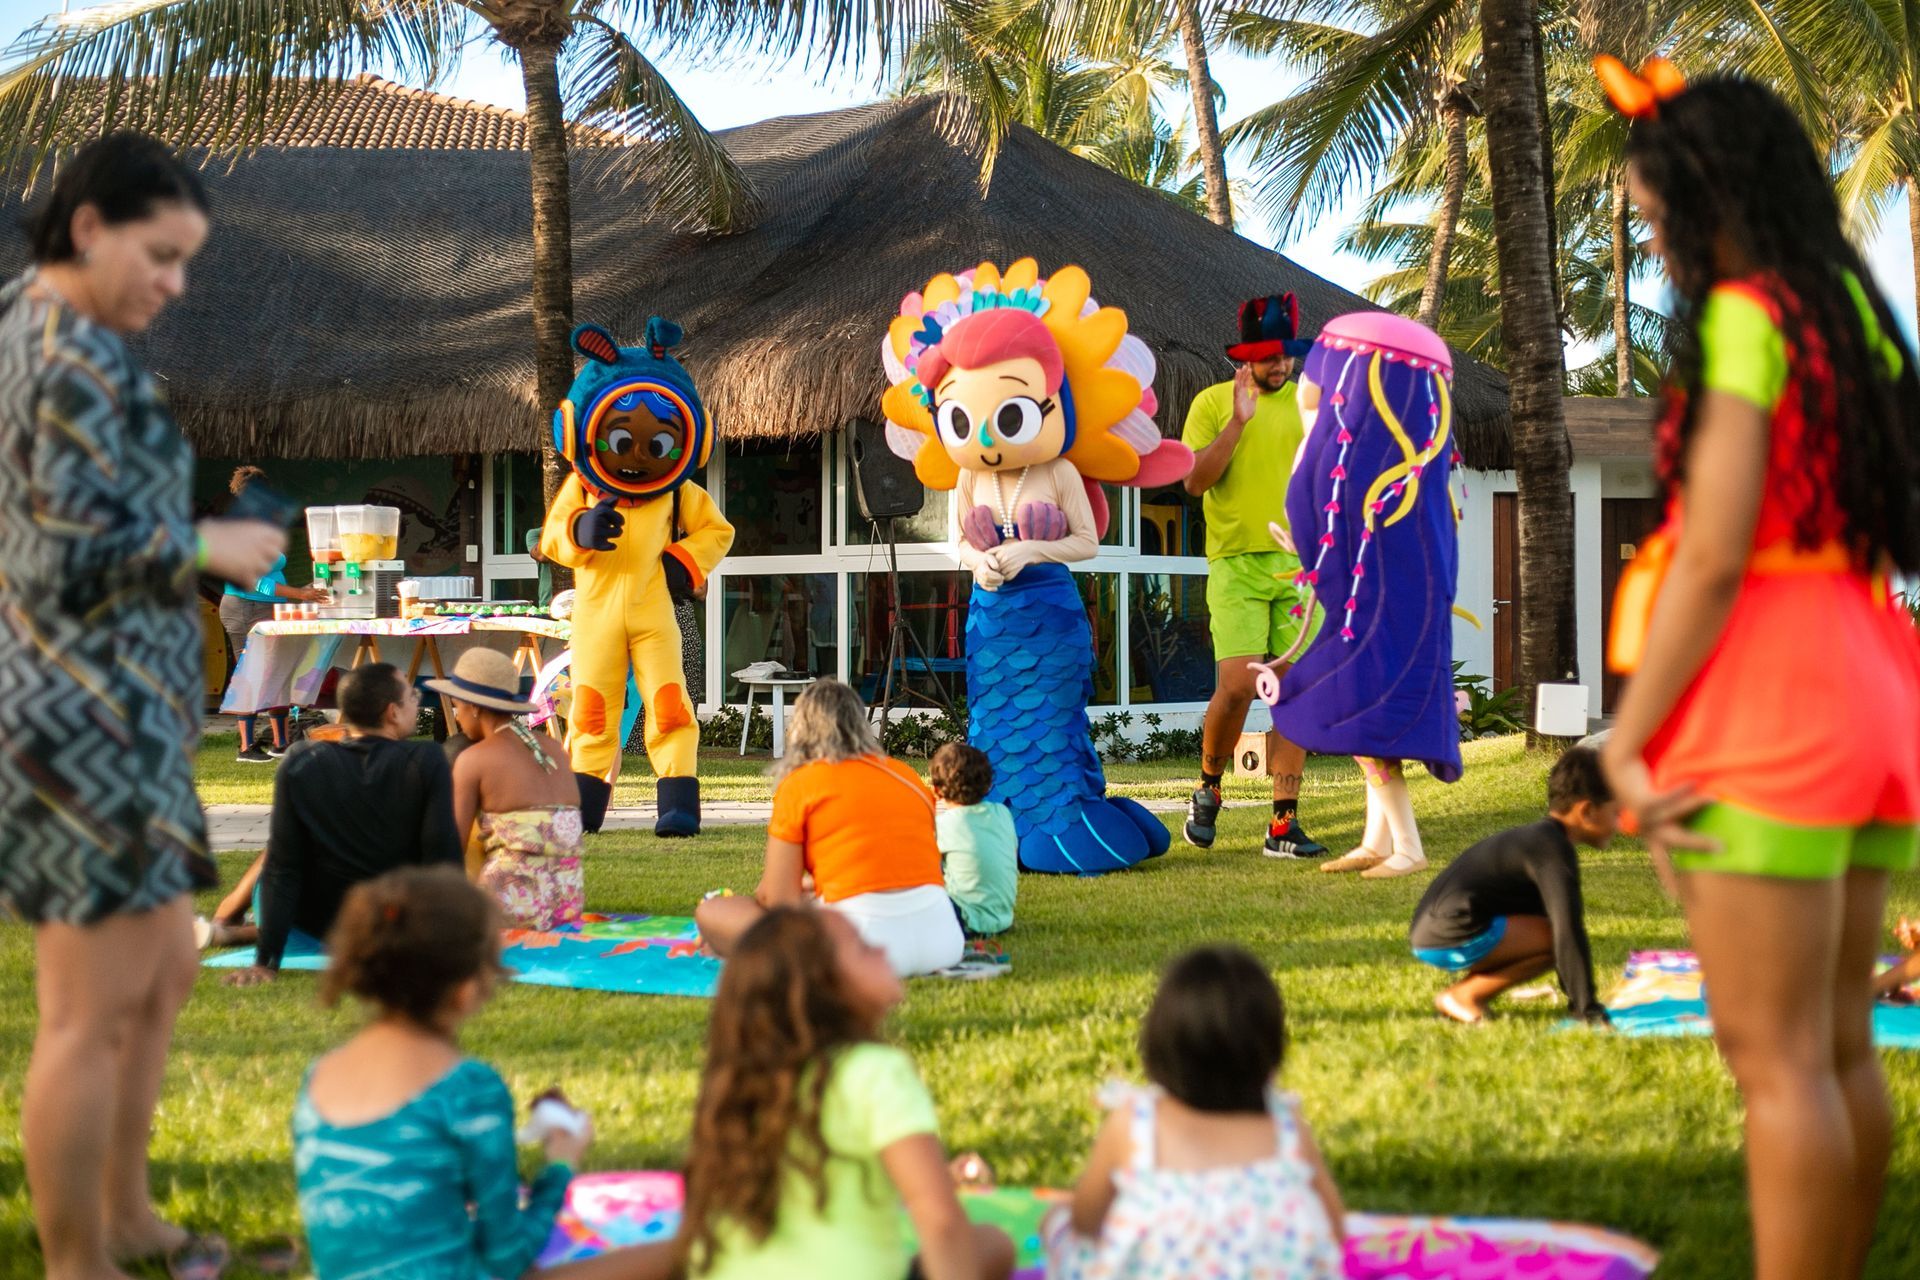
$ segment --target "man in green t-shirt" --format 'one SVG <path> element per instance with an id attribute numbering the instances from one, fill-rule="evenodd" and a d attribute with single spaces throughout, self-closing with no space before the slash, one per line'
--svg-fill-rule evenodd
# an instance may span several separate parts
<path id="1" fill-rule="evenodd" d="M 1299 336 L 1298 305 L 1292 293 L 1250 300 L 1239 309 L 1241 339 L 1226 350 L 1239 367 L 1234 380 L 1204 389 L 1192 402 L 1181 439 L 1195 454 L 1194 467 L 1184 483 L 1189 494 L 1202 495 L 1208 562 L 1207 600 L 1216 666 L 1216 688 L 1205 713 L 1201 777 L 1191 799 L 1183 834 L 1190 845 L 1212 847 L 1221 803 L 1220 789 L 1256 690 L 1250 664 L 1291 651 L 1308 621 L 1293 581 L 1300 567 L 1297 556 L 1279 548 L 1268 526 L 1288 527 L 1284 500 L 1303 432 L 1292 379 L 1296 361 L 1312 344 Z M 1273 776 L 1273 812 L 1264 846 L 1266 857 L 1318 858 L 1328 851 L 1305 832 L 1297 811 L 1306 752 L 1283 740 L 1269 768 Z"/>

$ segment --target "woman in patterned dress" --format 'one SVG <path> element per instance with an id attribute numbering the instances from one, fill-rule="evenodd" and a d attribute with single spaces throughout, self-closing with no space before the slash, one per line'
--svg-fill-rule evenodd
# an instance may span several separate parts
<path id="1" fill-rule="evenodd" d="M 137 134 L 118 134 L 86 146 L 65 165 L 31 231 L 34 267 L 0 291 L 0 689 L 0 905 L 34 924 L 39 1026 L 24 1091 L 24 1155 L 49 1278 L 122 1276 L 116 1263 L 177 1251 L 193 1243 L 187 1232 L 158 1218 L 150 1199 L 146 1150 L 174 1020 L 197 972 L 189 891 L 217 883 L 192 773 L 203 695 L 195 571 L 256 582 L 284 549 L 284 532 L 254 522 L 189 522 L 193 453 L 122 339 L 143 330 L 185 286 L 185 266 L 208 234 L 205 197 L 196 179 L 161 145 Z"/>

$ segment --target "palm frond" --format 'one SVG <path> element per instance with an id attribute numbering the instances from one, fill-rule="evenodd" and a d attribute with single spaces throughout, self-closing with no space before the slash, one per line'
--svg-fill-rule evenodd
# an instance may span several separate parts
<path id="1" fill-rule="evenodd" d="M 0 58 L 0 136 L 17 140 L 13 159 L 32 175 L 55 148 L 75 141 L 86 126 L 139 127 L 168 138 L 198 132 L 220 147 L 246 148 L 298 109 L 302 85 L 381 68 L 430 84 L 456 61 L 472 22 L 467 9 L 455 0 L 115 0 L 44 18 L 19 36 Z"/>
<path id="2" fill-rule="evenodd" d="M 1296 97 L 1243 119 L 1225 132 L 1229 143 L 1252 149 L 1257 195 L 1265 213 L 1283 241 L 1303 223 L 1316 219 L 1377 176 L 1401 130 L 1433 109 L 1436 78 L 1447 62 L 1448 42 L 1470 11 L 1466 0 L 1417 0 L 1394 22 L 1327 67 Z"/>
<path id="3" fill-rule="evenodd" d="M 632 145 L 592 149 L 585 158 L 628 182 L 643 176 L 652 207 L 683 225 L 721 234 L 745 229 L 759 214 L 759 204 L 745 174 L 718 141 L 703 127 L 665 77 L 623 33 L 599 19 L 588 18 L 576 28 L 577 47 L 569 50 L 565 97 L 578 119 L 634 138 Z"/>

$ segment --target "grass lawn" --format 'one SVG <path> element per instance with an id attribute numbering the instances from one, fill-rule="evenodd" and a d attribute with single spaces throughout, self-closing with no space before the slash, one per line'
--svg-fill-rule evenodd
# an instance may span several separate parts
<path id="1" fill-rule="evenodd" d="M 1428 1005 L 1439 976 L 1406 957 L 1405 926 L 1424 881 L 1366 882 L 1257 856 L 1263 813 L 1256 783 L 1237 783 L 1215 852 L 1185 848 L 1132 872 L 1097 880 L 1023 878 L 1010 977 L 982 984 L 916 981 L 891 1030 L 915 1055 L 937 1099 L 948 1146 L 981 1150 L 1005 1182 L 1063 1185 L 1076 1175 L 1095 1126 L 1094 1088 L 1109 1077 L 1138 1075 L 1133 1039 L 1159 965 L 1202 940 L 1236 940 L 1272 963 L 1286 997 L 1292 1042 L 1284 1083 L 1301 1094 L 1350 1206 L 1363 1209 L 1567 1217 L 1628 1229 L 1666 1251 L 1665 1275 L 1697 1280 L 1749 1275 L 1735 1095 L 1708 1041 L 1632 1040 L 1557 1028 L 1558 1008 L 1517 1007 L 1478 1031 L 1438 1023 Z M 264 991 L 230 991 L 206 976 L 181 1021 L 154 1144 L 157 1191 L 169 1215 L 240 1238 L 297 1230 L 287 1127 L 291 1101 L 306 1063 L 350 1033 L 356 1014 L 316 1009 L 311 976 L 291 974 Z M 586 1161 L 595 1170 L 669 1165 L 682 1157 L 704 1033 L 704 1002 L 511 988 L 469 1028 L 465 1047 L 497 1065 L 523 1099 L 556 1082 L 595 1114 L 600 1140 Z M 764 832 L 737 826 L 671 845 L 637 832 L 597 840 L 588 864 L 589 903 L 597 909 L 684 913 L 706 888 L 752 886 Z M 17 1137 L 19 1096 L 33 1024 L 30 933 L 11 925 L 0 934 L 0 1277 L 38 1276 Z M 1503 740 L 1470 745 L 1467 780 L 1447 789 L 1420 778 L 1414 794 L 1431 855 L 1440 861 L 1492 829 L 1537 817 L 1546 765 Z M 1585 882 L 1596 966 L 1604 987 L 1632 948 L 1686 945 L 1679 913 L 1662 898 L 1639 850 L 1626 844 L 1588 859 Z M 1910 1277 L 1920 1252 L 1920 1054 L 1886 1055 L 1900 1128 L 1871 1276 Z M 1341 850 L 1358 837 L 1363 792 L 1349 761 L 1315 761 L 1305 802 L 1313 831 Z M 231 745 L 212 740 L 202 764 L 208 801 L 266 800 L 271 771 L 231 763 Z M 764 762 L 716 754 L 703 761 L 707 796 L 745 799 L 765 795 Z M 1138 796 L 1184 794 L 1192 762 L 1117 766 L 1115 788 Z M 1920 875 L 1896 882 L 1893 910 L 1920 911 Z M 622 787 L 624 801 L 652 794 L 645 778 Z M 223 872 L 237 876 L 248 855 L 223 857 Z"/>

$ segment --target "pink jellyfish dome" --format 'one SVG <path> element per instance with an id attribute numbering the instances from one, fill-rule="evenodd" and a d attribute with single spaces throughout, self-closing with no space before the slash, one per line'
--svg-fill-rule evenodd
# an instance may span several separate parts
<path id="1" fill-rule="evenodd" d="M 1379 349 L 1391 359 L 1405 360 L 1417 367 L 1425 366 L 1438 368 L 1449 379 L 1452 374 L 1452 355 L 1445 343 L 1427 326 L 1386 310 L 1344 314 L 1331 320 L 1320 329 L 1319 342 L 1340 349 Z"/>

